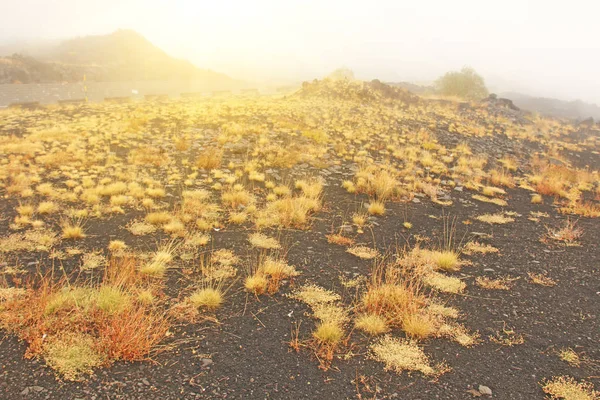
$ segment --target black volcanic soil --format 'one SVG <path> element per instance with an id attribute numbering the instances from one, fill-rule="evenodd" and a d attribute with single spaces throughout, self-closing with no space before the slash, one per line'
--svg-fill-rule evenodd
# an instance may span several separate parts
<path id="1" fill-rule="evenodd" d="M 431 339 L 422 344 L 434 362 L 445 361 L 453 370 L 432 381 L 420 374 L 385 372 L 382 364 L 364 357 L 370 339 L 357 332 L 352 335 L 355 356 L 348 359 L 336 358 L 328 371 L 319 370 L 317 359 L 306 349 L 297 354 L 287 346 L 293 326 L 300 321 L 300 338 L 308 338 L 314 326 L 305 305 L 286 296 L 295 286 L 311 282 L 343 292 L 338 276 L 368 275 L 370 263 L 346 253 L 344 247 L 329 244 L 325 236 L 335 230 L 368 200 L 364 195 L 350 196 L 338 186 L 343 175 L 328 171 L 323 211 L 316 215 L 310 230 L 284 230 L 276 235 L 289 247 L 288 259 L 302 274 L 277 294 L 258 299 L 243 292 L 239 281 L 228 291 L 225 306 L 216 313 L 217 321 L 177 325 L 171 330 L 173 334 L 165 344 L 173 347 L 154 356 L 150 362 L 118 363 L 107 369 L 99 369 L 88 380 L 81 382 L 63 382 L 40 360 L 24 359 L 26 345 L 13 336 L 0 333 L 0 399 L 254 399 L 387 398 L 410 399 L 468 399 L 474 397 L 468 390 L 483 385 L 488 386 L 496 399 L 544 399 L 540 384 L 543 379 L 563 375 L 590 379 L 597 387 L 600 380 L 600 352 L 600 250 L 600 227 L 597 219 L 579 218 L 578 225 L 585 231 L 578 247 L 540 242 L 548 228 L 559 225 L 568 217 L 558 213 L 547 198 L 544 205 L 531 205 L 529 193 L 524 190 L 508 190 L 509 210 L 519 214 L 513 223 L 492 226 L 475 220 L 476 215 L 501 211 L 501 207 L 472 200 L 470 191 L 452 191 L 453 206 L 442 207 L 422 197 L 418 203 L 388 203 L 386 216 L 373 218 L 372 235 L 369 230 L 356 238 L 358 242 L 377 246 L 382 253 L 397 245 L 414 244 L 414 234 L 432 238 L 433 243 L 442 235 L 442 215 L 458 218 L 457 239 L 465 241 L 472 237 L 499 248 L 499 254 L 463 256 L 473 262 L 455 274 L 468 284 L 464 295 L 441 294 L 440 298 L 461 310 L 461 322 L 481 335 L 482 342 L 470 349 L 446 340 Z M 89 250 L 105 248 L 110 240 L 117 237 L 138 248 L 152 247 L 147 238 L 133 236 L 123 228 L 127 221 L 143 214 L 130 213 L 90 224 L 87 238 L 77 245 Z M 216 249 L 225 247 L 244 257 L 251 252 L 246 239 L 251 229 L 250 225 L 213 232 L 211 245 Z M 511 290 L 485 290 L 474 284 L 477 276 L 501 277 L 506 275 L 517 278 Z M 488 340 L 506 328 L 523 335 L 525 343 L 509 347 Z M 563 347 L 571 347 L 587 359 L 580 368 L 571 367 L 555 353 Z M 13 200 L 0 202 L 0 232 L 7 233 L 16 205 Z M 21 254 L 20 262 L 34 273 L 37 260 L 46 268 L 50 263 L 42 254 Z M 530 283 L 527 272 L 544 273 L 558 282 L 553 288 Z M 180 269 L 169 271 L 166 293 L 177 297 Z M 537 222 L 528 220 L 530 211 L 543 211 L 550 215 Z M 65 269 L 72 272 L 77 266 L 77 257 L 65 262 Z M 406 219 L 414 225 L 409 232 L 401 226 Z M 352 293 L 345 292 L 345 301 L 349 303 Z M 589 159 L 586 165 L 595 165 L 598 159 Z"/>

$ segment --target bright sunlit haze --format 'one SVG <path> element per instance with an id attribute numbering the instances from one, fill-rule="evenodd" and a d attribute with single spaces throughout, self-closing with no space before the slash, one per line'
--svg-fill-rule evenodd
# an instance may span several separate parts
<path id="1" fill-rule="evenodd" d="M 205 1 L 111 0 L 100 2 L 67 0 L 57 1 L 25 0 L 2 7 L 11 11 L 0 14 L 0 50 L 16 43 L 59 40 L 80 36 L 107 34 L 119 29 L 133 29 L 172 56 L 189 60 L 199 67 L 209 69 L 249 82 L 273 84 L 295 83 L 321 77 L 340 67 L 351 68 L 359 79 L 430 83 L 445 72 L 470 65 L 482 75 L 491 91 L 516 91 L 533 95 L 600 103 L 600 81 L 597 77 L 600 64 L 597 39 L 600 35 L 600 27 L 596 22 L 600 6 L 591 1 L 554 2 L 509 0 L 495 3 L 463 0 L 453 2 L 430 0 L 415 2 L 382 1 L 366 2 L 340 1 L 240 1 L 212 2 Z"/>

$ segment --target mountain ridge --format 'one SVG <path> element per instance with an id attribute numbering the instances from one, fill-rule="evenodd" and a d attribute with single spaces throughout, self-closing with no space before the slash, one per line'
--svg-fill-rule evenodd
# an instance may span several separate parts
<path id="1" fill-rule="evenodd" d="M 0 57 L 0 83 L 49 83 L 81 81 L 85 75 L 87 80 L 96 81 L 161 80 L 202 80 L 231 85 L 239 82 L 226 75 L 207 69 L 202 69 L 187 61 L 174 58 L 153 44 L 140 34 L 131 30 L 118 30 L 107 35 L 83 36 L 65 40 L 37 55 L 26 55 L 16 54 Z"/>

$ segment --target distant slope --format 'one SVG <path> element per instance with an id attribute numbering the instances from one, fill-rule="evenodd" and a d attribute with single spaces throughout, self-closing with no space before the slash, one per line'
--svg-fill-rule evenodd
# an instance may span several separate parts
<path id="1" fill-rule="evenodd" d="M 81 80 L 85 73 L 88 80 L 97 81 L 167 80 L 205 80 L 217 84 L 232 85 L 237 82 L 225 75 L 212 71 L 198 68 L 189 62 L 172 58 L 138 33 L 128 30 L 120 30 L 108 35 L 88 36 L 67 40 L 44 52 L 43 60 L 38 60 L 31 57 L 13 56 L 0 58 L 0 83 L 13 83 L 17 81 L 24 83 L 51 82 Z"/>
<path id="2" fill-rule="evenodd" d="M 399 101 L 408 104 L 414 104 L 419 102 L 420 98 L 416 95 L 400 87 L 393 87 L 378 80 L 372 80 L 371 82 L 353 81 L 346 79 L 336 79 L 326 78 L 322 80 L 315 80 L 311 82 L 303 82 L 301 89 L 292 96 L 305 98 L 310 97 L 332 100 L 346 100 L 367 102 L 376 101 Z"/>
<path id="3" fill-rule="evenodd" d="M 600 119 L 600 107 L 595 104 L 586 103 L 580 100 L 572 101 L 566 101 L 550 98 L 540 98 L 513 92 L 499 93 L 499 96 L 512 100 L 516 106 L 522 109 L 533 112 L 537 112 L 544 115 L 578 120 L 582 120 L 591 117 L 597 120 Z"/>
<path id="4" fill-rule="evenodd" d="M 423 86 L 408 82 L 387 82 L 385 83 L 391 86 L 403 88 L 415 94 L 421 95 L 431 93 L 432 93 L 436 90 L 431 86 Z"/>
<path id="5" fill-rule="evenodd" d="M 23 56 L 17 54 L 6 57 L 0 57 L 0 84 L 15 83 L 48 83 L 81 80 L 84 72 L 78 66 L 70 66 L 47 62 L 42 62 L 30 57 Z"/>

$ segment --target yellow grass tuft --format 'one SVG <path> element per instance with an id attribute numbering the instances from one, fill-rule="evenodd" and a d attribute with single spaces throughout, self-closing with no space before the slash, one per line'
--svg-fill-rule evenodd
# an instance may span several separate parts
<path id="1" fill-rule="evenodd" d="M 147 222 L 153 225 L 162 225 L 166 224 L 170 222 L 172 218 L 171 214 L 167 212 L 161 211 L 163 212 L 154 212 L 147 214 L 145 218 L 146 222 Z"/>
<path id="2" fill-rule="evenodd" d="M 386 321 L 382 316 L 375 314 L 361 314 L 356 318 L 355 323 L 356 328 L 365 332 L 370 335 L 374 336 L 379 335 L 385 333 L 390 329 Z"/>
<path id="3" fill-rule="evenodd" d="M 528 275 L 532 283 L 543 286 L 551 287 L 556 285 L 556 281 L 544 274 L 538 273 L 528 272 Z"/>
<path id="4" fill-rule="evenodd" d="M 434 251 L 430 252 L 430 257 L 433 262 L 436 269 L 446 271 L 457 271 L 460 267 L 461 263 L 459 259 L 459 255 L 455 252 L 451 250 L 446 250 L 442 251 Z"/>
<path id="5" fill-rule="evenodd" d="M 353 246 L 355 247 L 348 248 L 346 251 L 351 254 L 362 259 L 367 259 L 367 260 L 376 258 L 380 255 L 378 251 L 375 249 L 370 248 L 365 246 Z"/>
<path id="6" fill-rule="evenodd" d="M 514 218 L 508 217 L 501 213 L 498 213 L 494 214 L 484 214 L 476 217 L 477 220 L 490 224 L 504 224 L 515 221 L 514 220 Z"/>
<path id="7" fill-rule="evenodd" d="M 594 390 L 593 384 L 584 381 L 580 382 L 575 381 L 572 377 L 564 376 L 559 376 L 542 382 L 542 388 L 545 393 L 551 396 L 552 399 L 577 400 L 596 400 L 600 399 L 600 393 Z"/>
<path id="8" fill-rule="evenodd" d="M 432 272 L 427 274 L 422 278 L 424 283 L 429 286 L 443 292 L 452 293 L 462 293 L 466 287 L 466 284 L 457 277 L 452 277 L 444 275 L 436 272 Z"/>
<path id="9" fill-rule="evenodd" d="M 58 211 L 58 209 L 59 209 L 57 204 L 51 201 L 46 201 L 38 204 L 37 211 L 40 214 L 45 215 L 52 214 Z"/>
<path id="10" fill-rule="evenodd" d="M 81 239 L 86 237 L 84 230 L 80 222 L 76 222 L 72 221 L 73 222 L 64 222 L 62 225 L 62 237 L 65 239 Z"/>
<path id="11" fill-rule="evenodd" d="M 264 275 L 260 273 L 256 273 L 256 274 L 249 276 L 245 279 L 244 286 L 247 291 L 256 295 L 260 295 L 266 292 L 268 284 L 268 279 Z"/>
<path id="12" fill-rule="evenodd" d="M 190 302 L 197 308 L 205 308 L 210 310 L 214 310 L 218 308 L 222 305 L 223 301 L 223 292 L 219 288 L 207 287 L 196 290 L 189 298 Z"/>
<path id="13" fill-rule="evenodd" d="M 317 325 L 317 329 L 313 332 L 313 336 L 320 342 L 326 344 L 333 345 L 337 345 L 342 339 L 344 335 L 344 331 L 337 323 L 333 322 L 322 322 Z"/>
<path id="14" fill-rule="evenodd" d="M 543 202 L 543 196 L 538 194 L 533 194 L 531 198 L 531 203 L 534 204 L 542 204 Z"/>
<path id="15" fill-rule="evenodd" d="M 496 290 L 510 290 L 512 286 L 512 282 L 520 278 L 503 277 L 495 279 L 487 277 L 477 277 L 475 281 L 477 285 L 485 289 Z"/>
<path id="16" fill-rule="evenodd" d="M 105 363 L 106 357 L 97 349 L 97 345 L 91 336 L 83 333 L 76 333 L 66 332 L 57 336 L 51 337 L 49 341 L 44 345 L 43 352 L 43 356 L 48 365 L 60 373 L 66 380 L 81 380 L 84 376 L 92 373 L 94 368 L 98 367 Z"/>
<path id="17" fill-rule="evenodd" d="M 124 241 L 118 240 L 111 240 L 108 246 L 109 251 L 117 253 L 125 251 L 128 247 L 125 243 Z"/>
<path id="18" fill-rule="evenodd" d="M 573 350 L 570 348 L 567 348 L 559 350 L 559 355 L 560 359 L 566 362 L 570 365 L 574 367 L 579 367 L 581 364 L 581 359 L 579 355 Z"/>
<path id="19" fill-rule="evenodd" d="M 277 239 L 269 237 L 261 233 L 254 233 L 249 236 L 248 240 L 253 247 L 272 250 L 281 248 L 281 246 L 277 240 Z"/>
<path id="20" fill-rule="evenodd" d="M 476 200 L 488 203 L 490 203 L 503 207 L 507 206 L 508 204 L 505 200 L 498 198 L 492 198 L 481 195 L 473 195 L 472 198 Z"/>
<path id="21" fill-rule="evenodd" d="M 414 339 L 422 339 L 426 338 L 430 336 L 434 333 L 436 328 L 434 320 L 428 314 L 424 313 L 422 314 L 410 314 L 404 317 L 402 321 L 402 328 L 405 333 L 410 337 Z"/>
<path id="22" fill-rule="evenodd" d="M 386 336 L 370 346 L 372 358 L 385 364 L 385 369 L 401 373 L 405 371 L 417 371 L 427 375 L 435 375 L 436 371 L 431 365 L 430 361 L 421 348 L 411 341 L 397 339 L 390 336 Z"/>
<path id="23" fill-rule="evenodd" d="M 374 215 L 378 215 L 380 216 L 385 214 L 385 206 L 384 202 L 380 201 L 371 201 L 367 209 L 369 214 Z"/>

